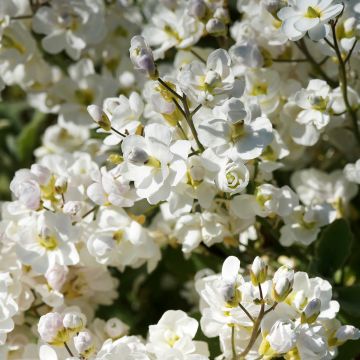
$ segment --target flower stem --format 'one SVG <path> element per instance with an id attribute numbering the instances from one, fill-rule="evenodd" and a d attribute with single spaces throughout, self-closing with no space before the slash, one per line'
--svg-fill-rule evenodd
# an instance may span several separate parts
<path id="1" fill-rule="evenodd" d="M 336 87 L 337 83 L 328 76 L 321 67 L 316 61 L 311 54 L 308 49 L 303 39 L 302 39 L 298 41 L 300 42 L 295 42 L 295 44 L 299 49 L 302 52 L 312 65 L 315 70 L 321 75 L 321 77 L 327 81 L 331 87 Z"/>
<path id="2" fill-rule="evenodd" d="M 244 358 L 249 352 L 258 338 L 260 332 L 259 331 L 261 323 L 262 320 L 265 314 L 265 307 L 262 289 L 260 283 L 259 286 L 259 291 L 261 302 L 261 306 L 259 314 L 254 324 L 251 336 L 249 342 L 247 346 L 241 354 L 239 355 L 240 359 Z"/>
<path id="3" fill-rule="evenodd" d="M 342 55 L 339 47 L 337 38 L 336 33 L 336 23 L 332 21 L 331 26 L 333 38 L 333 47 L 336 53 L 337 58 L 339 63 L 339 75 L 340 85 L 344 102 L 346 109 L 349 114 L 352 121 L 354 134 L 357 141 L 360 146 L 360 135 L 356 112 L 352 107 L 349 100 L 348 93 L 347 79 L 346 68 L 346 64 L 342 57 Z"/>
<path id="4" fill-rule="evenodd" d="M 72 358 L 74 356 L 67 343 L 65 342 L 64 341 L 64 345 L 67 351 Z"/>

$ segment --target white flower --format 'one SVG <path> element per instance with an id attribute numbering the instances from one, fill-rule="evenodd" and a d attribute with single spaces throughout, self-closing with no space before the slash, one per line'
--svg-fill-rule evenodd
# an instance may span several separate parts
<path id="1" fill-rule="evenodd" d="M 151 23 L 143 27 L 142 34 L 149 44 L 149 45 L 157 48 L 154 51 L 154 58 L 156 59 L 164 57 L 166 51 L 172 47 L 176 47 L 180 49 L 187 48 L 197 42 L 203 34 L 204 27 L 203 23 L 188 15 L 186 9 L 180 7 L 173 11 L 164 6 L 160 5 L 154 9 L 156 9 L 155 13 L 151 16 Z"/>
<path id="2" fill-rule="evenodd" d="M 153 270 L 161 256 L 157 246 L 144 228 L 136 221 L 130 218 L 122 208 L 107 207 L 99 211 L 96 221 L 92 226 L 93 230 L 87 241 L 87 247 L 90 254 L 95 257 L 99 263 L 119 267 L 122 271 L 127 265 L 136 268 L 147 262 L 149 271 Z"/>
<path id="3" fill-rule="evenodd" d="M 331 106 L 329 95 L 330 95 L 330 88 L 326 81 L 314 79 L 309 81 L 307 88 L 301 90 L 294 95 L 294 100 L 297 105 L 304 110 L 300 111 L 296 118 L 295 122 L 292 126 L 292 137 L 296 143 L 306 146 L 312 146 L 318 141 L 321 133 L 328 124 L 330 120 L 330 116 L 328 112 Z"/>
<path id="4" fill-rule="evenodd" d="M 277 214 L 282 217 L 290 215 L 299 202 L 297 195 L 288 186 L 284 186 L 281 188 L 277 188 L 270 184 L 262 184 L 257 187 L 254 195 L 245 194 L 235 197 L 230 204 L 230 208 L 234 213 L 237 216 L 244 219 L 248 219 L 256 215 L 263 217 L 273 214 Z"/>
<path id="5" fill-rule="evenodd" d="M 105 205 L 112 204 L 124 207 L 129 207 L 133 205 L 136 198 L 134 191 L 130 188 L 129 181 L 122 176 L 120 172 L 121 168 L 115 168 L 109 171 L 107 171 L 106 167 L 103 167 L 99 170 L 94 170 L 91 174 L 94 183 L 89 186 L 87 190 L 87 194 L 89 198 L 99 205 Z"/>
<path id="6" fill-rule="evenodd" d="M 104 6 L 100 1 L 83 0 L 85 1 L 57 0 L 53 0 L 49 6 L 41 6 L 34 16 L 32 25 L 34 32 L 47 35 L 42 40 L 42 45 L 45 50 L 52 54 L 57 54 L 64 50 L 73 59 L 78 59 L 83 49 L 89 44 L 94 44 L 100 42 L 105 35 Z"/>
<path id="7" fill-rule="evenodd" d="M 267 338 L 271 347 L 275 351 L 280 354 L 285 353 L 293 349 L 296 343 L 296 336 L 294 324 L 291 322 L 285 322 L 279 319 L 272 327 L 269 334 Z"/>
<path id="8" fill-rule="evenodd" d="M 231 69 L 231 59 L 228 53 L 224 49 L 219 49 L 212 52 L 207 59 L 206 65 L 196 60 L 184 66 L 179 72 L 178 77 L 181 89 L 197 103 L 215 104 L 226 99 L 232 90 L 237 91 L 237 96 L 240 97 L 243 92 L 243 83 L 240 81 L 235 79 Z"/>
<path id="9" fill-rule="evenodd" d="M 282 20 L 282 29 L 286 36 L 292 41 L 296 41 L 303 37 L 308 32 L 309 36 L 312 40 L 317 41 L 327 36 L 329 32 L 329 26 L 327 23 L 341 13 L 343 6 L 342 4 L 333 4 L 332 0 L 327 1 L 319 0 L 295 0 L 290 3 L 290 6 L 284 7 L 277 13 L 278 17 Z"/>
<path id="10" fill-rule="evenodd" d="M 190 143 L 183 140 L 179 140 L 172 143 L 172 134 L 170 130 L 167 126 L 158 124 L 150 124 L 145 127 L 145 136 L 133 135 L 127 136 L 121 144 L 124 158 L 124 164 L 120 165 L 125 177 L 130 181 L 134 181 L 137 195 L 142 198 L 146 198 L 150 204 L 155 204 L 169 197 L 171 188 L 176 185 L 184 176 L 186 172 L 186 166 L 185 161 L 190 148 Z"/>
<path id="11" fill-rule="evenodd" d="M 13 331 L 15 324 L 12 318 L 18 313 L 19 307 L 13 296 L 11 287 L 12 289 L 14 282 L 9 272 L 0 272 L 0 345 L 4 345 L 6 341 L 7 334 Z"/>
<path id="12" fill-rule="evenodd" d="M 272 131 L 272 125 L 268 118 L 255 113 L 253 115 L 247 116 L 248 112 L 244 110 L 241 100 L 235 100 L 234 106 L 226 108 L 216 109 L 211 113 L 204 109 L 199 111 L 195 116 L 197 129 L 200 141 L 205 146 L 212 148 L 219 154 L 223 156 L 229 156 L 233 159 L 239 158 L 243 160 L 250 160 L 260 156 L 263 151 L 271 142 L 273 138 Z"/>
<path id="13" fill-rule="evenodd" d="M 169 310 L 163 314 L 163 315 L 157 324 L 149 326 L 149 341 L 147 345 L 147 348 L 150 353 L 154 353 L 158 358 L 167 357 L 166 353 L 174 349 L 180 352 L 184 355 L 195 353 L 196 349 L 196 344 L 193 340 L 196 334 L 198 327 L 198 322 L 194 319 L 189 317 L 187 314 L 180 310 Z"/>
<path id="14" fill-rule="evenodd" d="M 336 210 L 331 205 L 324 203 L 326 204 L 315 204 L 307 207 L 299 206 L 295 207 L 293 213 L 288 216 L 284 217 L 285 225 L 280 230 L 281 235 L 279 241 L 284 246 L 290 246 L 294 244 L 301 244 L 307 246 L 316 240 L 322 227 L 331 223 L 336 219 Z"/>
<path id="15" fill-rule="evenodd" d="M 139 338 L 134 336 L 126 336 L 121 338 L 114 341 L 110 339 L 107 340 L 102 344 L 101 348 L 96 355 L 95 360 L 117 360 L 120 358 L 128 360 L 150 360 L 150 356 L 148 356 L 145 346 Z"/>
<path id="16" fill-rule="evenodd" d="M 112 128 L 123 134 L 134 134 L 141 123 L 140 118 L 143 113 L 144 107 L 142 99 L 138 93 L 132 92 L 128 97 L 121 95 L 117 98 L 109 98 L 105 99 L 103 109 L 110 120 Z M 104 139 L 104 145 L 113 146 L 119 144 L 124 138 L 117 133 L 113 132 Z"/>
<path id="17" fill-rule="evenodd" d="M 231 161 L 224 165 L 220 170 L 216 180 L 218 186 L 220 190 L 233 194 L 238 193 L 245 189 L 249 182 L 249 171 L 245 164 L 241 162 L 241 159 L 236 161 Z"/>
<path id="18" fill-rule="evenodd" d="M 31 265 L 34 270 L 39 273 L 44 274 L 56 264 L 61 265 L 73 265 L 79 263 L 79 255 L 74 243 L 78 240 L 78 233 L 72 225 L 70 220 L 67 216 L 60 214 L 55 214 L 48 211 L 35 215 L 26 217 L 21 221 L 19 231 L 16 241 L 17 245 L 16 250 L 19 257 L 24 264 Z"/>
<path id="19" fill-rule="evenodd" d="M 127 334 L 129 330 L 129 326 L 117 318 L 111 318 L 106 322 L 105 326 L 105 330 L 106 332 L 111 338 L 116 339 L 121 337 Z"/>
<path id="20" fill-rule="evenodd" d="M 360 330 L 351 325 L 343 325 L 345 326 L 341 326 L 336 332 L 336 335 L 335 335 L 338 341 L 342 343 L 348 340 L 356 340 L 360 338 Z"/>

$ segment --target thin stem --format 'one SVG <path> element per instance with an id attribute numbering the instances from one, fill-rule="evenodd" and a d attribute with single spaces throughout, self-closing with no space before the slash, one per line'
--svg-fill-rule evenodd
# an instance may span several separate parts
<path id="1" fill-rule="evenodd" d="M 328 77 L 328 76 L 321 67 L 315 60 L 308 50 L 306 45 L 303 39 L 302 38 L 299 42 L 295 42 L 295 44 L 299 49 L 302 52 L 312 65 L 315 70 L 328 82 L 331 87 L 336 87 L 337 85 L 335 81 Z"/>
<path id="2" fill-rule="evenodd" d="M 283 63 L 292 63 L 305 62 L 309 62 L 309 60 L 307 59 L 270 59 L 274 62 Z"/>
<path id="3" fill-rule="evenodd" d="M 192 49 L 189 51 L 198 59 L 205 64 L 206 64 L 206 60 L 200 56 L 197 52 Z"/>
<path id="4" fill-rule="evenodd" d="M 191 116 L 195 115 L 197 112 L 202 106 L 202 104 L 200 104 L 192 111 L 191 112 Z"/>
<path id="5" fill-rule="evenodd" d="M 259 292 L 261 301 L 261 306 L 259 314 L 254 324 L 251 336 L 248 344 L 244 350 L 240 355 L 239 357 L 242 358 L 246 356 L 249 352 L 253 346 L 257 339 L 260 333 L 260 325 L 265 313 L 264 308 L 265 310 L 265 307 L 262 289 L 260 283 L 258 287 L 259 288 Z"/>
<path id="6" fill-rule="evenodd" d="M 74 356 L 72 352 L 66 342 L 64 342 L 64 345 L 70 356 L 73 357 Z"/>
<path id="7" fill-rule="evenodd" d="M 276 301 L 269 309 L 264 312 L 264 316 L 265 315 L 274 310 L 278 304 Z"/>
<path id="8" fill-rule="evenodd" d="M 190 129 L 195 140 L 200 151 L 202 152 L 205 150 L 198 137 L 197 132 L 192 119 L 192 115 L 190 112 L 187 100 L 187 97 L 185 93 L 182 98 L 182 102 L 184 109 L 185 114 L 185 118 Z"/>
<path id="9" fill-rule="evenodd" d="M 84 214 L 83 216 L 82 214 L 82 219 L 83 219 L 93 212 L 98 209 L 99 206 L 97 205 L 95 206 Z"/>
<path id="10" fill-rule="evenodd" d="M 235 324 L 233 324 L 231 333 L 231 337 L 232 353 L 232 359 L 235 360 L 237 359 L 236 351 L 235 340 Z"/>
<path id="11" fill-rule="evenodd" d="M 352 107 L 349 100 L 348 95 L 347 77 L 346 70 L 346 65 L 344 60 L 343 60 L 341 52 L 338 43 L 336 33 L 336 23 L 332 22 L 331 25 L 332 32 L 334 44 L 334 49 L 336 53 L 339 64 L 339 75 L 340 85 L 342 92 L 342 94 L 346 109 L 350 116 L 352 121 L 354 134 L 357 141 L 360 146 L 360 139 L 359 124 L 358 126 L 356 111 Z"/>
<path id="12" fill-rule="evenodd" d="M 160 78 L 157 79 L 159 83 L 169 91 L 176 97 L 181 100 L 182 100 L 182 96 L 180 95 L 174 90 L 165 82 Z"/>
<path id="13" fill-rule="evenodd" d="M 111 130 L 114 131 L 114 132 L 122 137 L 127 137 L 125 136 L 127 135 L 123 134 L 117 130 L 113 127 L 111 127 Z"/>
<path id="14" fill-rule="evenodd" d="M 31 14 L 27 15 L 22 15 L 16 16 L 9 18 L 12 20 L 19 20 L 30 19 L 34 16 Z"/>
<path id="15" fill-rule="evenodd" d="M 244 306 L 240 303 L 239 302 L 239 306 L 244 312 L 253 323 L 255 323 L 255 320 L 254 319 Z"/>
<path id="16" fill-rule="evenodd" d="M 334 44 L 333 44 L 326 38 L 324 38 L 324 40 L 332 49 L 336 51 Z"/>
<path id="17" fill-rule="evenodd" d="M 172 100 L 176 106 L 179 111 L 181 112 L 184 117 L 185 118 L 186 118 L 186 114 L 179 104 L 176 99 L 172 98 Z"/>
<path id="18" fill-rule="evenodd" d="M 353 52 L 353 50 L 354 50 L 358 40 L 356 39 L 354 42 L 354 43 L 349 52 L 344 61 L 345 64 L 349 61 Z"/>

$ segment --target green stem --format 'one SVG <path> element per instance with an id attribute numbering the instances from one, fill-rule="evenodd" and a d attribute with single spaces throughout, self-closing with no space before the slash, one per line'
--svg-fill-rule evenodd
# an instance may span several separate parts
<path id="1" fill-rule="evenodd" d="M 67 351 L 72 358 L 74 356 L 72 352 L 66 342 L 64 342 L 64 345 Z"/>
<path id="2" fill-rule="evenodd" d="M 331 87 L 336 87 L 337 85 L 335 81 L 328 77 L 328 76 L 321 67 L 312 56 L 307 48 L 306 44 L 302 38 L 299 42 L 295 42 L 295 44 L 299 49 L 302 52 L 312 65 L 315 70 L 321 75 L 321 77 L 327 81 Z"/>
<path id="3" fill-rule="evenodd" d="M 336 33 L 336 24 L 332 21 L 331 26 L 334 44 L 333 45 L 339 64 L 339 77 L 341 90 L 346 109 L 349 114 L 352 121 L 354 134 L 357 141 L 360 146 L 360 135 L 356 112 L 352 107 L 349 100 L 348 95 L 348 88 L 347 81 L 346 66 L 345 62 L 342 57 L 337 38 Z"/>
<path id="4" fill-rule="evenodd" d="M 197 145 L 200 151 L 202 152 L 205 150 L 198 137 L 196 129 L 193 122 L 192 116 L 193 116 L 189 109 L 187 98 L 186 94 L 184 94 L 182 98 L 182 102 L 184 109 L 185 114 L 185 118 L 190 129 Z"/>
<path id="5" fill-rule="evenodd" d="M 259 290 L 261 302 L 261 306 L 259 314 L 254 324 L 251 336 L 249 342 L 247 346 L 244 350 L 239 356 L 240 358 L 244 358 L 249 352 L 258 338 L 260 331 L 259 333 L 261 322 L 265 314 L 265 307 L 261 284 L 259 284 Z"/>

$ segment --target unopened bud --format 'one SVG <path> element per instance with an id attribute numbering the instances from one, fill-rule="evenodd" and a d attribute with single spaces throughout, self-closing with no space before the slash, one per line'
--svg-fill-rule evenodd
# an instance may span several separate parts
<path id="1" fill-rule="evenodd" d="M 294 279 L 294 271 L 285 266 L 283 266 L 278 269 L 274 275 L 273 280 L 272 294 L 273 300 L 277 302 L 281 302 L 285 300 L 292 290 Z"/>
<path id="2" fill-rule="evenodd" d="M 345 325 L 343 326 L 342 326 L 337 330 L 335 335 L 336 339 L 340 344 L 345 342 L 349 340 L 358 340 L 360 337 L 360 330 L 355 327 L 351 325 Z"/>
<path id="3" fill-rule="evenodd" d="M 214 18 L 212 18 L 207 22 L 206 27 L 206 31 L 210 34 L 214 36 L 222 36 L 226 35 L 226 31 L 227 31 L 225 24 L 221 20 Z"/>
<path id="4" fill-rule="evenodd" d="M 120 320 L 116 318 L 111 318 L 106 322 L 105 329 L 106 333 L 113 339 L 117 339 L 127 334 L 129 330 L 129 326 Z"/>
<path id="5" fill-rule="evenodd" d="M 251 280 L 254 286 L 257 286 L 265 281 L 267 276 L 267 266 L 262 259 L 258 256 L 254 259 L 252 266 L 251 267 L 250 274 Z"/>
<path id="6" fill-rule="evenodd" d="M 223 7 L 218 7 L 215 11 L 213 15 L 213 17 L 217 19 L 226 24 L 230 22 L 230 18 L 229 13 L 227 9 Z"/>
<path id="7" fill-rule="evenodd" d="M 320 313 L 321 304 L 321 300 L 317 298 L 315 298 L 310 301 L 305 308 L 301 315 L 301 322 L 311 324 L 315 322 L 318 317 Z"/>
<path id="8" fill-rule="evenodd" d="M 68 335 L 63 325 L 63 320 L 62 316 L 58 313 L 54 312 L 50 312 L 45 315 L 41 316 L 38 325 L 38 331 L 40 336 L 42 340 L 52 345 L 61 345 L 68 340 Z"/>
<path id="9" fill-rule="evenodd" d="M 64 327 L 69 330 L 75 333 L 79 332 L 80 331 L 85 327 L 86 323 L 86 319 L 84 315 L 80 313 L 76 312 L 69 312 L 64 315 L 63 322 Z"/>
<path id="10" fill-rule="evenodd" d="M 207 11 L 207 7 L 204 1 L 202 0 L 191 0 L 188 9 L 188 14 L 193 17 L 199 19 L 201 19 L 205 17 Z"/>
<path id="11" fill-rule="evenodd" d="M 55 182 L 55 191 L 59 194 L 64 194 L 66 192 L 68 184 L 67 178 L 62 176 L 58 178 L 57 178 Z"/>
<path id="12" fill-rule="evenodd" d="M 79 201 L 69 201 L 65 203 L 63 207 L 63 213 L 70 216 L 75 217 L 81 212 L 82 208 L 82 203 Z"/>
<path id="13" fill-rule="evenodd" d="M 86 108 L 89 114 L 92 118 L 99 126 L 100 127 L 106 131 L 110 131 L 111 129 L 111 124 L 110 120 L 106 114 L 99 106 L 95 105 L 90 105 Z"/>
<path id="14" fill-rule="evenodd" d="M 49 268 L 45 274 L 45 277 L 48 283 L 51 288 L 57 291 L 60 291 L 64 284 L 65 284 L 67 277 L 69 271 L 67 267 L 62 265 L 56 264 L 53 265 L 53 266 Z"/>
<path id="15" fill-rule="evenodd" d="M 80 331 L 78 335 L 74 337 L 74 346 L 78 353 L 84 357 L 88 357 L 90 355 L 94 352 L 95 348 L 91 334 L 87 331 Z"/>
<path id="16" fill-rule="evenodd" d="M 152 79 L 156 79 L 158 76 L 157 68 L 153 56 L 153 54 L 150 48 L 147 44 L 145 40 L 142 36 L 136 35 L 131 40 L 131 45 L 129 50 L 130 54 L 130 58 L 136 69 L 148 75 Z"/>

